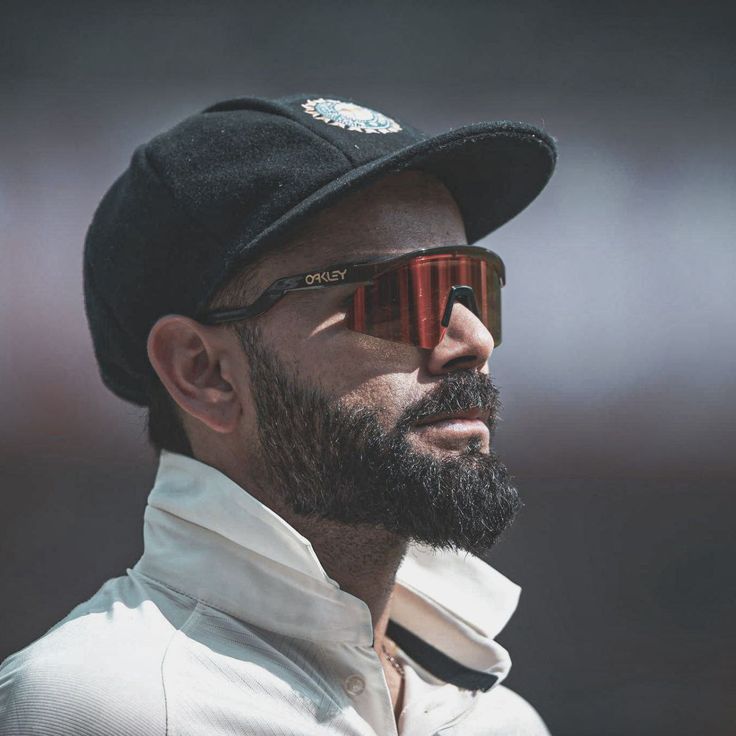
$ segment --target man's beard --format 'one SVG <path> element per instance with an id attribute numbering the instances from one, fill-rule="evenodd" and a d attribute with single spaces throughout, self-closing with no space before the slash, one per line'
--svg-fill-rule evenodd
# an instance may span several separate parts
<path id="1" fill-rule="evenodd" d="M 291 370 L 264 344 L 260 330 L 239 325 L 238 332 L 248 357 L 265 475 L 270 485 L 296 515 L 382 529 L 405 539 L 439 548 L 460 549 L 479 555 L 491 547 L 512 521 L 521 505 L 516 488 L 512 485 L 505 465 L 492 453 L 481 452 L 481 436 L 471 437 L 461 454 L 441 457 L 412 448 L 407 435 L 416 421 L 439 413 L 461 411 L 476 407 L 490 411 L 489 429 L 492 437 L 498 405 L 498 392 L 488 376 L 473 370 L 458 370 L 445 375 L 430 393 L 404 411 L 391 431 L 384 430 L 375 409 L 349 406 L 329 395 L 321 385 L 308 383 Z"/>

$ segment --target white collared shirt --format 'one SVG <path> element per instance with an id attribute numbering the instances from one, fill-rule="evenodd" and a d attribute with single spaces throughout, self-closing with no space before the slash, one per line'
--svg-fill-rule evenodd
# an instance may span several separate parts
<path id="1" fill-rule="evenodd" d="M 144 517 L 144 554 L 125 576 L 108 580 L 90 600 L 81 604 L 37 641 L 5 660 L 0 669 L 0 735 L 5 736 L 216 736 L 251 734 L 281 736 L 427 736 L 434 734 L 545 736 L 549 731 L 529 703 L 501 684 L 511 667 L 507 651 L 493 640 L 516 609 L 520 588 L 482 561 L 470 555 L 411 547 L 398 572 L 389 628 L 405 671 L 404 705 L 397 727 L 381 661 L 374 650 L 371 615 L 365 602 L 344 591 L 326 574 L 307 538 L 218 470 L 184 455 L 163 451 Z"/>

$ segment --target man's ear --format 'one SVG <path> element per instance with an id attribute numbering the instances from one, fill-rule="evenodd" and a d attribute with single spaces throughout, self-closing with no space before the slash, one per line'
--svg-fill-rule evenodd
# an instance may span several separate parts
<path id="1" fill-rule="evenodd" d="M 159 318 L 150 330 L 147 342 L 148 357 L 159 378 L 174 400 L 186 413 L 199 420 L 215 432 L 226 433 L 234 431 L 238 424 L 242 409 L 237 387 L 233 379 L 236 370 L 232 342 L 228 339 L 227 332 L 216 326 L 207 326 L 182 315 L 171 314 Z"/>

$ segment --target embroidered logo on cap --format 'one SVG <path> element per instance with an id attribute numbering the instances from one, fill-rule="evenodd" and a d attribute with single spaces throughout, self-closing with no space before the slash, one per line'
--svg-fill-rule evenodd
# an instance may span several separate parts
<path id="1" fill-rule="evenodd" d="M 328 124 L 352 131 L 368 133 L 390 133 L 397 132 L 402 130 L 398 123 L 379 112 L 348 102 L 336 100 L 319 98 L 301 103 L 304 110 L 313 117 Z"/>

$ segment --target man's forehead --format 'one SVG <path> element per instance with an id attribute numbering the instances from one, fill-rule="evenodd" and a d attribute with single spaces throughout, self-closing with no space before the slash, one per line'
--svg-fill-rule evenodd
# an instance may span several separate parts
<path id="1" fill-rule="evenodd" d="M 302 230 L 276 250 L 272 262 L 307 269 L 342 262 L 356 262 L 406 253 L 419 248 L 450 244 L 461 244 L 466 242 L 464 223 L 454 198 L 439 180 L 428 174 L 413 171 L 387 177 L 366 191 L 356 193 L 343 201 L 317 214 Z"/>

